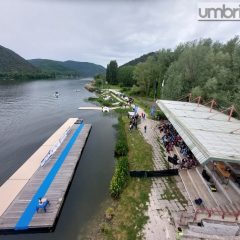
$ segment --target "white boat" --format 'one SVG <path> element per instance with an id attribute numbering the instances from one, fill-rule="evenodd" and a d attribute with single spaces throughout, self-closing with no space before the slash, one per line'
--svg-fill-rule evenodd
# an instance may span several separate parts
<path id="1" fill-rule="evenodd" d="M 102 112 L 109 112 L 109 107 L 104 106 L 102 109 Z"/>

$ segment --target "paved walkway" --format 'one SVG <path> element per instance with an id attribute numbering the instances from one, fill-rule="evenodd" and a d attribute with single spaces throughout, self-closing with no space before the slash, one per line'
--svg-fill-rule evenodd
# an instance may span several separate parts
<path id="1" fill-rule="evenodd" d="M 191 211 L 192 207 L 189 201 L 185 203 L 179 203 L 188 198 L 186 191 L 182 182 L 179 176 L 174 177 L 175 181 L 173 185 L 169 179 L 170 178 L 155 178 L 153 181 L 151 191 L 149 198 L 149 205 L 147 213 L 149 219 L 147 223 L 144 228 L 143 232 L 146 240 L 176 240 L 175 225 L 173 219 L 174 214 L 184 211 Z M 158 170 L 162 169 L 166 169 L 166 165 L 167 163 L 164 157 L 160 147 L 161 143 L 160 138 L 160 134 L 158 128 L 158 122 L 148 119 L 144 119 L 139 125 L 139 129 L 148 143 L 152 146 L 153 154 L 154 169 Z M 179 199 L 179 194 L 177 197 L 176 191 L 180 191 L 184 199 Z M 144 134 L 144 128 L 145 124 L 147 126 L 147 130 Z M 141 113 L 143 109 L 139 109 L 139 113 Z"/>

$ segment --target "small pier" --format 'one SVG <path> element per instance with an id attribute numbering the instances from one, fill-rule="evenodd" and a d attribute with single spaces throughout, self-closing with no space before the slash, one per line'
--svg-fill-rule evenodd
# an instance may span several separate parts
<path id="1" fill-rule="evenodd" d="M 102 107 L 94 107 L 90 106 L 88 107 L 79 107 L 78 110 L 97 110 L 102 111 Z"/>
<path id="2" fill-rule="evenodd" d="M 79 107 L 78 110 L 96 110 L 103 111 L 103 107 L 93 107 L 89 106 L 91 107 Z M 113 110 L 121 108 L 125 108 L 124 107 L 118 106 L 116 107 L 108 107 L 109 110 Z"/>
<path id="3" fill-rule="evenodd" d="M 54 229 L 65 199 L 69 187 L 72 180 L 83 150 L 91 129 L 91 125 L 83 123 L 76 118 L 71 118 L 62 125 L 36 152 L 0 187 L 0 194 L 1 198 L 0 207 L 0 233 L 15 233 L 31 231 L 50 231 Z M 46 212 L 42 209 L 37 210 L 39 198 L 45 198 L 50 202 L 46 207 Z"/>

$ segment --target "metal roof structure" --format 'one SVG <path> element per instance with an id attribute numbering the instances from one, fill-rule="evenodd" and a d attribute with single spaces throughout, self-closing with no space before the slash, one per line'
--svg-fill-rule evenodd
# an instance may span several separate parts
<path id="1" fill-rule="evenodd" d="M 240 121 L 234 118 L 228 121 L 228 116 L 218 111 L 214 110 L 210 113 L 210 108 L 196 103 L 162 100 L 157 100 L 156 103 L 164 113 L 195 156 L 200 163 L 201 164 L 205 164 L 210 161 L 218 161 L 240 163 Z"/>

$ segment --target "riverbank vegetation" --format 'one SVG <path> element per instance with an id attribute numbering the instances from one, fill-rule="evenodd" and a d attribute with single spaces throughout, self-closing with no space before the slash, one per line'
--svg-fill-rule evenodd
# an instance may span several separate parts
<path id="1" fill-rule="evenodd" d="M 118 111 L 120 115 L 120 120 L 118 126 L 118 139 L 115 147 L 124 139 L 127 144 L 127 149 L 121 147 L 120 155 L 124 155 L 116 159 L 117 163 L 116 169 L 111 183 L 110 190 L 112 193 L 112 185 L 116 178 L 116 174 L 120 176 L 121 186 L 122 187 L 120 193 L 117 198 L 113 195 L 114 199 L 111 207 L 111 220 L 107 220 L 101 224 L 101 228 L 102 234 L 101 239 L 105 239 L 110 240 L 117 239 L 121 240 L 142 239 L 142 234 L 141 232 L 148 218 L 145 214 L 147 208 L 147 204 L 151 187 L 151 179 L 144 179 L 130 178 L 127 170 L 153 170 L 152 153 L 151 146 L 146 142 L 140 132 L 136 130 L 129 132 L 128 127 L 129 120 L 127 117 L 126 111 L 122 110 Z"/>
<path id="2" fill-rule="evenodd" d="M 193 99 L 200 95 L 205 103 L 215 98 L 219 108 L 228 107 L 233 104 L 240 112 L 240 41 L 238 36 L 225 43 L 215 42 L 210 39 L 202 39 L 198 41 L 187 42 L 179 44 L 175 49 L 162 49 L 154 53 L 147 55 L 143 58 L 136 59 L 118 68 L 116 79 L 110 82 L 123 87 L 131 87 L 128 91 L 130 95 L 136 95 L 154 98 L 160 98 L 177 100 L 178 99 L 187 100 L 187 96 L 191 91 Z"/>
<path id="3" fill-rule="evenodd" d="M 121 114 L 118 119 L 118 134 L 117 141 L 115 147 L 115 156 L 118 157 L 127 156 L 128 152 L 127 136 L 125 130 L 125 124 L 123 120 L 123 116 Z"/>
<path id="4" fill-rule="evenodd" d="M 94 102 L 98 102 L 101 106 L 112 107 L 112 101 L 108 99 L 109 100 L 106 100 L 101 96 L 97 97 L 90 97 L 89 96 L 88 101 Z"/>
<path id="5" fill-rule="evenodd" d="M 45 79 L 54 79 L 56 77 L 55 74 L 51 73 L 39 72 L 28 72 L 30 73 L 24 72 L 7 72 L 9 73 L 0 72 L 0 81 L 2 82 L 7 81 L 5 82 L 14 81 L 24 81 L 28 80 Z"/>

